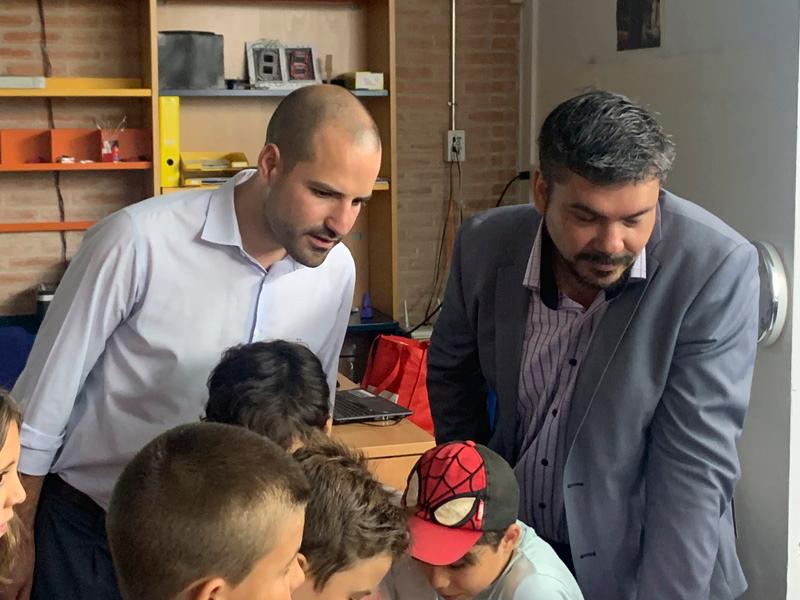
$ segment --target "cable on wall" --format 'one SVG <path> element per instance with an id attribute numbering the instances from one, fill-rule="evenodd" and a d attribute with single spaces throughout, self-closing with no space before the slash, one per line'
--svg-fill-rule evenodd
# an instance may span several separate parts
<path id="1" fill-rule="evenodd" d="M 446 199 L 441 232 L 439 239 L 431 289 L 422 320 L 407 332 L 410 333 L 429 323 L 430 319 L 440 310 L 441 304 L 438 300 L 441 295 L 452 253 L 452 248 L 456 226 L 453 222 L 457 214 L 457 222 L 459 226 L 463 220 L 463 203 L 460 196 L 462 177 L 460 160 L 450 161 L 448 180 L 448 194 Z M 456 43 L 457 5 L 456 0 L 451 0 L 450 31 L 451 36 L 450 45 L 450 96 L 448 101 L 449 115 L 449 130 L 456 130 Z M 454 164 L 457 171 L 458 194 L 454 183 Z M 460 158 L 456 149 L 456 159 Z"/>
<path id="2" fill-rule="evenodd" d="M 515 181 L 520 180 L 530 180 L 530 171 L 520 171 L 510 180 L 507 183 L 501 193 L 495 205 L 495 208 L 500 206 L 508 190 Z"/>
<path id="3" fill-rule="evenodd" d="M 438 313 L 442 305 L 437 299 L 443 294 L 443 289 L 446 282 L 447 270 L 452 254 L 453 243 L 456 229 L 463 221 L 463 204 L 460 199 L 462 179 L 460 162 L 455 161 L 450 163 L 449 176 L 449 186 L 447 203 L 443 218 L 441 231 L 439 239 L 431 290 L 422 320 L 406 332 L 410 334 L 429 323 L 430 319 Z"/>
<path id="4" fill-rule="evenodd" d="M 43 73 L 46 78 L 52 76 L 52 64 L 50 60 L 48 45 L 47 40 L 43 0 L 37 0 L 37 5 L 40 27 L 40 47 L 43 66 Z M 57 199 L 60 222 L 65 222 L 65 205 L 62 191 L 60 183 L 60 171 L 53 171 L 54 182 Z M 59 234 L 61 245 L 61 262 L 66 268 L 67 262 L 67 255 L 66 232 L 61 230 Z M 55 128 L 54 116 L 52 98 L 47 97 L 46 101 L 48 126 L 51 130 Z"/>

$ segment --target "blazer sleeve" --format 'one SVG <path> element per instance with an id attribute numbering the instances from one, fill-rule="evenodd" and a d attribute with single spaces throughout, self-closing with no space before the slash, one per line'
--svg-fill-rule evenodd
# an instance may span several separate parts
<path id="1" fill-rule="evenodd" d="M 465 226 L 461 227 L 455 241 L 450 273 L 446 287 L 441 314 L 435 325 L 428 354 L 427 373 L 427 387 L 437 443 L 469 439 L 486 445 L 490 435 L 486 403 L 486 383 L 480 367 L 477 336 L 477 312 L 474 295 L 464 291 L 463 266 L 466 259 L 462 245 Z"/>
<path id="2" fill-rule="evenodd" d="M 758 274 L 755 248 L 744 242 L 730 252 L 706 282 L 687 310 L 681 325 L 664 393 L 653 417 L 645 467 L 646 501 L 643 545 L 639 576 L 638 600 L 694 600 L 708 598 L 711 578 L 718 552 L 720 520 L 729 507 L 740 473 L 736 442 L 741 432 L 749 398 L 757 341 Z"/>

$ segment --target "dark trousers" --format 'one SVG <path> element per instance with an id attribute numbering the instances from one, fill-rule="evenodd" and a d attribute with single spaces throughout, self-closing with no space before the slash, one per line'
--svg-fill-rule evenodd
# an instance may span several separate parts
<path id="1" fill-rule="evenodd" d="M 542 538 L 551 546 L 558 556 L 567 567 L 572 574 L 575 575 L 575 570 L 570 545 L 562 543 L 555 542 Z"/>
<path id="2" fill-rule="evenodd" d="M 105 512 L 86 495 L 70 486 L 57 475 L 51 474 L 45 478 L 35 520 L 35 543 L 36 555 L 31 600 L 119 600 L 121 596 L 117 585 L 105 530 Z"/>

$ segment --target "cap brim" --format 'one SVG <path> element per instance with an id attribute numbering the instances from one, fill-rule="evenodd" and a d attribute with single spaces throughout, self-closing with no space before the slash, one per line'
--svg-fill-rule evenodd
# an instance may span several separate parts
<path id="1" fill-rule="evenodd" d="M 411 554 L 414 558 L 423 562 L 437 566 L 445 566 L 457 561 L 463 557 L 474 545 L 482 535 L 482 531 L 448 528 L 412 515 L 408 520 L 408 525 L 411 536 Z"/>

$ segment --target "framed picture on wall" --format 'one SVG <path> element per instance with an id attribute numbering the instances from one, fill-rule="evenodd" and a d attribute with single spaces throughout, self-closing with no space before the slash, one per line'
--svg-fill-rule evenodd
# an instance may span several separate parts
<path id="1" fill-rule="evenodd" d="M 617 0 L 617 51 L 661 47 L 661 13 L 660 0 Z"/>

